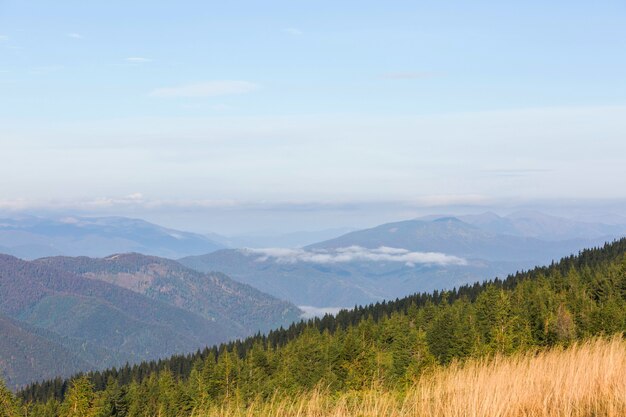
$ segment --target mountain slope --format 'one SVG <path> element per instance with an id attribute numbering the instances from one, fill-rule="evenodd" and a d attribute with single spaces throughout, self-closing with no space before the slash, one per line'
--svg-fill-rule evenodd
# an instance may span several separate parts
<path id="1" fill-rule="evenodd" d="M 25 259 L 33 259 L 48 256 L 66 255 L 71 256 L 105 256 L 112 253 L 127 252 L 139 252 L 154 255 L 174 258 L 189 255 L 207 253 L 224 247 L 202 235 L 165 228 L 142 220 L 119 217 L 88 218 L 84 217 L 66 217 L 58 219 L 50 219 L 35 217 L 22 217 L 17 219 L 0 219 L 0 246 L 3 252 Z"/>
<path id="2" fill-rule="evenodd" d="M 114 255 L 104 258 L 70 257 L 58 257 L 38 259 L 35 264 L 62 270 L 90 279 L 104 281 L 144 295 L 152 299 L 160 301 L 197 314 L 230 330 L 231 337 L 242 337 L 260 331 L 264 332 L 276 327 L 288 325 L 299 318 L 301 312 L 293 304 L 275 299 L 249 286 L 234 281 L 221 273 L 200 273 L 171 260 L 132 253 Z"/>
<path id="3" fill-rule="evenodd" d="M 106 348 L 116 349 L 143 357 L 156 357 L 173 352 L 191 350 L 208 343 L 228 339 L 231 334 L 228 328 L 218 323 L 210 322 L 197 315 L 164 303 L 154 301 L 126 289 L 100 281 L 87 279 L 53 268 L 0 254 L 0 309 L 7 315 L 35 326 L 52 331 L 64 336 L 79 338 L 96 343 Z"/>
<path id="4" fill-rule="evenodd" d="M 19 387 L 31 382 L 54 378 L 58 376 L 67 377 L 80 371 L 94 369 L 93 365 L 77 357 L 69 349 L 46 338 L 33 333 L 27 326 L 0 313 L 0 365 L 0 375 L 6 382 L 9 387 Z"/>
<path id="5" fill-rule="evenodd" d="M 618 237 L 626 234 L 626 224 L 606 224 L 594 222 L 586 222 L 552 216 L 537 211 L 518 211 L 505 216 L 499 216 L 494 213 L 486 213 L 475 215 L 466 215 L 457 217 L 463 221 L 493 233 L 529 237 L 551 241 L 611 237 Z"/>
<path id="6" fill-rule="evenodd" d="M 354 232 L 300 249 L 227 249 L 204 255 L 187 257 L 179 260 L 184 265 L 202 271 L 220 270 L 239 281 L 244 282 L 280 298 L 289 300 L 301 306 L 344 307 L 399 297 L 414 292 L 454 287 L 486 277 L 503 276 L 515 271 L 547 263 L 585 247 L 604 243 L 606 238 L 574 239 L 563 241 L 546 241 L 531 237 L 497 234 L 454 218 L 447 217 L 430 220 L 412 220 L 386 224 L 373 228 Z"/>
<path id="7" fill-rule="evenodd" d="M 180 352 L 192 352 L 207 345 L 245 336 L 254 333 L 250 328 L 233 326 L 234 320 L 208 319 L 198 314 L 162 301 L 153 299 L 113 284 L 94 279 L 85 278 L 40 262 L 30 262 L 6 255 L 0 255 L 0 313 L 12 319 L 13 326 L 5 322 L 4 330 L 8 333 L 0 333 L 7 343 L 6 352 L 0 358 L 4 362 L 27 335 L 17 330 L 15 323 L 29 334 L 27 344 L 33 343 L 33 349 L 38 352 L 46 350 L 59 353 L 60 364 L 71 353 L 73 362 L 84 370 L 112 366 L 120 366 L 127 362 L 157 358 Z M 68 368 L 57 363 L 52 356 L 41 355 L 39 360 L 33 362 L 31 367 L 23 367 L 24 373 L 19 368 L 11 378 L 14 383 L 32 382 L 28 378 L 33 375 L 49 375 L 55 372 L 66 373 Z M 229 294 L 238 286 L 224 284 L 220 293 L 228 300 L 237 299 Z M 264 294 L 259 304 L 268 302 L 283 305 Z M 243 301 L 253 301 L 258 293 L 252 292 Z M 239 307 L 235 302 L 231 308 L 235 309 Z"/>
<path id="8" fill-rule="evenodd" d="M 596 237 L 591 239 L 572 239 L 554 242 L 541 240 L 536 238 L 495 233 L 462 221 L 455 217 L 442 217 L 430 221 L 412 220 L 384 224 L 373 228 L 357 231 L 329 240 L 308 246 L 307 249 L 332 249 L 353 246 L 361 246 L 367 248 L 376 248 L 382 246 L 407 249 L 413 251 L 434 251 L 469 258 L 474 258 L 492 261 L 509 261 L 545 263 L 575 250 L 581 249 L 590 243 L 605 242 L 605 236 Z"/>
<path id="9" fill-rule="evenodd" d="M 0 333 L 5 343 L 0 345 L 0 371 L 5 370 L 12 385 L 32 382 L 32 376 L 49 378 L 54 375 L 66 375 L 77 370 L 100 369 L 109 366 L 121 366 L 125 363 L 157 358 L 180 352 L 191 352 L 208 345 L 246 336 L 280 326 L 286 326 L 299 318 L 301 311 L 291 304 L 274 298 L 246 285 L 238 283 L 219 273 L 205 274 L 191 270 L 171 260 L 137 254 L 121 254 L 102 259 L 57 257 L 26 261 L 7 255 L 0 255 L 0 312 L 4 319 Z M 16 346 L 31 345 L 34 352 L 57 352 L 60 362 L 54 362 L 54 355 L 40 354 L 28 367 L 15 358 Z"/>
<path id="10" fill-rule="evenodd" d="M 447 287 L 457 286 L 484 276 L 493 276 L 506 274 L 509 270 L 515 270 L 515 265 L 504 263 L 490 263 L 475 261 L 467 265 L 446 264 L 420 264 L 408 265 L 404 262 L 386 262 L 362 260 L 322 263 L 297 260 L 293 261 L 269 256 L 263 250 L 227 249 L 205 255 L 184 258 L 178 261 L 189 267 L 202 271 L 220 270 L 239 281 L 244 282 L 279 298 L 289 300 L 300 306 L 318 306 L 345 307 L 399 297 L 417 291 L 427 291 Z"/>
<path id="11" fill-rule="evenodd" d="M 121 351 L 116 348 L 108 349 L 95 342 L 76 337 L 63 336 L 55 332 L 20 321 L 12 319 L 0 312 L 0 375 L 11 388 L 19 388 L 36 381 L 60 377 L 66 377 L 79 372 L 106 368 L 112 366 L 122 366 L 126 363 L 138 363 L 142 357 Z"/>

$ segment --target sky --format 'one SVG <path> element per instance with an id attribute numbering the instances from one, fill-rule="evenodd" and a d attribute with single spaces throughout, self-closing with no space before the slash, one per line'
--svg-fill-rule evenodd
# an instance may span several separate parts
<path id="1" fill-rule="evenodd" d="M 0 213 L 77 213 L 85 215 L 130 215 L 189 230 L 233 234 L 254 231 L 316 230 L 333 227 L 371 225 L 431 212 L 496 210 L 505 211 L 528 207 L 579 214 L 591 207 L 597 213 L 626 213 L 626 4 L 622 1 L 433 2 L 419 1 L 230 1 L 105 1 L 0 1 Z"/>

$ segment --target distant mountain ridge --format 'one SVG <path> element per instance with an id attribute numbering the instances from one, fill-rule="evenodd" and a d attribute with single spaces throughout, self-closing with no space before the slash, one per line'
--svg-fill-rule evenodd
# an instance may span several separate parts
<path id="1" fill-rule="evenodd" d="M 506 275 L 522 269 L 528 269 L 577 252 L 583 248 L 596 246 L 622 236 L 624 231 L 621 227 L 576 222 L 549 216 L 517 217 L 510 219 L 488 213 L 481 216 L 467 216 L 469 221 L 463 221 L 464 217 L 440 216 L 389 223 L 367 229 L 351 232 L 335 238 L 307 246 L 298 251 L 274 248 L 255 250 L 227 249 L 199 256 L 184 257 L 180 262 L 199 271 L 220 270 L 237 280 L 247 283 L 266 292 L 303 306 L 326 307 L 345 307 L 399 297 L 414 292 L 454 287 L 470 282 Z M 466 264 L 429 262 L 433 257 L 429 252 L 435 252 L 438 257 L 454 257 L 464 259 Z"/>
<path id="2" fill-rule="evenodd" d="M 86 217 L 68 216 L 54 219 L 26 216 L 15 219 L 0 219 L 0 252 L 31 260 L 37 258 L 62 255 L 69 256 L 84 256 L 103 257 L 112 253 L 137 252 L 164 257 L 175 258 L 195 254 L 207 253 L 225 247 L 203 235 L 166 228 L 142 220 L 122 217 Z"/>
<path id="3" fill-rule="evenodd" d="M 469 215 L 457 216 L 460 220 L 493 233 L 529 237 L 551 241 L 594 238 L 610 236 L 620 236 L 626 234 L 626 221 L 622 224 L 607 224 L 595 222 L 581 221 L 553 216 L 536 211 L 527 210 L 514 212 L 506 216 L 500 216 L 492 212 L 475 215 Z"/>
<path id="4" fill-rule="evenodd" d="M 337 238 L 307 246 L 310 250 L 330 249 L 353 246 L 361 246 L 367 248 L 386 246 L 424 252 L 440 252 L 463 257 L 483 259 L 491 261 L 540 261 L 547 262 L 562 255 L 563 244 L 570 248 L 583 248 L 588 241 L 580 238 L 561 241 L 547 241 L 536 238 L 510 234 L 500 234 L 466 222 L 456 217 L 441 217 L 429 221 L 419 220 L 410 220 L 385 224 L 369 229 L 352 232 Z M 611 239 L 607 234 L 599 239 Z"/>

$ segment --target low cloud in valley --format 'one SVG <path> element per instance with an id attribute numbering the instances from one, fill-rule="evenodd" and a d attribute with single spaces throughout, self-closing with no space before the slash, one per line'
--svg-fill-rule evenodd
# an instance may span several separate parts
<path id="1" fill-rule="evenodd" d="M 250 256 L 258 255 L 257 262 L 273 261 L 277 263 L 290 264 L 301 262 L 323 264 L 347 263 L 356 261 L 375 262 L 400 262 L 412 267 L 418 264 L 453 265 L 466 265 L 467 261 L 463 258 L 436 252 L 412 252 L 406 249 L 381 246 L 375 249 L 371 249 L 358 246 L 350 246 L 331 250 L 319 249 L 313 250 L 281 248 L 270 248 L 254 249 L 250 248 L 242 249 L 242 253 Z"/>

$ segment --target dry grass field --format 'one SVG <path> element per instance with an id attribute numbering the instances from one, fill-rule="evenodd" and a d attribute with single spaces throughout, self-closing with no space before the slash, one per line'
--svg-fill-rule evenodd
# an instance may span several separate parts
<path id="1" fill-rule="evenodd" d="M 248 417 L 265 416 L 288 417 L 402 417 L 406 416 L 429 417 L 626 417 L 626 342 L 621 336 L 610 339 L 598 339 L 560 349 L 527 353 L 509 357 L 496 357 L 453 365 L 423 377 L 404 394 L 380 390 L 347 393 L 336 396 L 326 395 L 321 389 L 298 397 L 277 396 L 271 401 L 257 402 L 246 407 L 235 403 L 194 411 L 195 417 Z"/>

